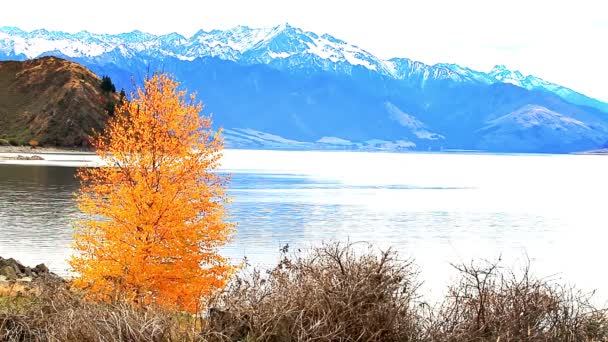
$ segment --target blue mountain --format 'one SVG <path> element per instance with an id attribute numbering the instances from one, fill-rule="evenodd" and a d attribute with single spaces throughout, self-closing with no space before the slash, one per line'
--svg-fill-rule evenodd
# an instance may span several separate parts
<path id="1" fill-rule="evenodd" d="M 189 38 L 173 33 L 159 36 L 137 31 L 113 35 L 92 33 L 84 31 L 73 34 L 40 30 L 28 32 L 12 27 L 0 27 L 0 58 L 21 60 L 51 55 L 79 62 L 99 74 L 110 75 L 116 84 L 129 90 L 150 72 L 160 70 L 171 72 L 189 90 L 196 91 L 205 104 L 205 113 L 213 113 L 215 124 L 224 127 L 229 147 L 310 149 L 314 148 L 384 150 L 435 150 L 458 149 L 510 152 L 573 152 L 604 147 L 608 141 L 608 105 L 562 86 L 500 66 L 486 73 L 453 64 L 429 65 L 405 58 L 381 59 L 361 48 L 326 34 L 321 35 L 284 24 L 275 27 L 258 29 L 240 26 L 227 30 L 199 31 Z"/>

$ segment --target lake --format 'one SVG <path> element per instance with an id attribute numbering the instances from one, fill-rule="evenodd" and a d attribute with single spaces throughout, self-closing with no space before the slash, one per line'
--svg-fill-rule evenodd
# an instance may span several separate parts
<path id="1" fill-rule="evenodd" d="M 232 174 L 229 193 L 234 198 L 230 208 L 231 220 L 238 223 L 237 236 L 222 252 L 239 262 L 245 255 L 253 265 L 268 267 L 276 262 L 280 247 L 288 243 L 292 250 L 334 240 L 372 243 L 380 248 L 393 247 L 404 257 L 413 257 L 419 266 L 426 291 L 442 291 L 455 273 L 450 263 L 468 262 L 474 259 L 502 260 L 503 265 L 520 267 L 530 260 L 535 274 L 564 280 L 586 290 L 598 289 L 601 298 L 608 298 L 608 276 L 603 272 L 606 238 L 606 198 L 608 194 L 608 157 L 581 155 L 508 155 L 275 151 L 226 150 L 221 169 Z M 74 176 L 76 162 L 59 159 L 55 162 L 21 162 L 27 165 L 13 165 L 0 160 L 0 257 L 13 257 L 30 266 L 44 261 L 55 273 L 66 274 L 72 233 L 71 222 L 80 216 L 73 203 L 73 193 L 79 188 Z"/>

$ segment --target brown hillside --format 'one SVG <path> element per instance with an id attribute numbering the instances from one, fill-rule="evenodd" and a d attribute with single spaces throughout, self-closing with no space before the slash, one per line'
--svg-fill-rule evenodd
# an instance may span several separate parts
<path id="1" fill-rule="evenodd" d="M 34 139 L 45 145 L 66 146 L 86 146 L 88 137 L 93 130 L 100 131 L 108 120 L 107 105 L 118 101 L 118 94 L 114 92 L 103 92 L 100 86 L 102 80 L 86 68 L 76 63 L 54 57 L 44 57 L 23 62 L 11 61 L 0 62 L 0 138 L 22 144 Z"/>

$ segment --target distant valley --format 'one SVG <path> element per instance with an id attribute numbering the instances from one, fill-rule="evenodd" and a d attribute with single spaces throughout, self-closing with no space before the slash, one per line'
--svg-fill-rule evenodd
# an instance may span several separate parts
<path id="1" fill-rule="evenodd" d="M 0 60 L 26 60 L 42 56 L 56 56 L 80 63 L 99 75 L 109 75 L 118 88 L 132 89 L 133 82 L 139 84 L 148 72 L 159 70 L 170 72 L 190 91 L 195 91 L 204 103 L 206 114 L 213 113 L 214 124 L 224 127 L 228 146 L 239 148 L 378 150 L 403 151 L 479 150 L 493 152 L 536 152 L 565 153 L 604 148 L 608 142 L 608 105 L 560 85 L 498 66 L 486 73 L 453 64 L 428 65 L 405 58 L 381 59 L 361 48 L 326 34 L 320 35 L 287 25 L 267 29 L 254 29 L 242 26 L 227 30 L 200 31 L 189 38 L 176 34 L 157 36 L 137 31 L 117 35 L 95 34 L 84 31 L 73 34 L 40 30 L 28 32 L 12 27 L 0 27 Z"/>

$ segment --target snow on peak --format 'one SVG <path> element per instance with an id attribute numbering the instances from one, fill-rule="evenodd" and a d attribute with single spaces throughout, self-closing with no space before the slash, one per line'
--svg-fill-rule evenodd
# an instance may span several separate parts
<path id="1" fill-rule="evenodd" d="M 372 70 L 377 70 L 377 65 L 374 64 L 374 57 L 370 54 L 354 45 L 350 45 L 341 41 L 333 39 L 328 39 L 327 35 L 314 39 L 312 43 L 309 43 L 307 53 L 315 54 L 321 58 L 331 60 L 332 62 L 345 61 L 352 65 L 360 65 Z"/>
<path id="2" fill-rule="evenodd" d="M 74 40 L 63 38 L 57 38 L 49 39 L 45 37 L 37 37 L 27 38 L 15 36 L 12 38 L 14 54 L 22 54 L 31 59 L 52 51 L 57 51 L 69 57 L 96 56 L 113 49 L 107 44 Z"/>
<path id="3" fill-rule="evenodd" d="M 0 27 L 0 32 L 3 32 L 11 34 L 24 34 L 25 32 L 19 28 L 18 27 L 10 26 L 2 26 L 4 27 Z"/>
<path id="4" fill-rule="evenodd" d="M 68 57 L 95 57 L 111 51 L 134 51 L 140 53 L 171 56 L 186 60 L 208 56 L 237 61 L 247 64 L 256 63 L 269 63 L 274 59 L 284 59 L 294 57 L 289 63 L 306 65 L 312 56 L 324 60 L 326 67 L 335 68 L 327 63 L 340 63 L 353 66 L 361 66 L 370 70 L 392 75 L 394 71 L 394 64 L 380 59 L 360 48 L 326 34 L 319 36 L 312 32 L 305 32 L 286 23 L 267 28 L 252 28 L 245 26 L 237 26 L 227 30 L 199 31 L 188 39 L 176 33 L 158 36 L 137 30 L 114 35 L 81 32 L 74 34 L 44 30 L 44 29 L 26 32 L 14 27 L 1 27 L 0 37 L 3 41 L 3 48 L 10 48 L 14 54 L 23 54 L 30 59 L 55 50 Z M 118 49 L 119 45 L 125 48 Z"/>
<path id="5" fill-rule="evenodd" d="M 241 53 L 251 49 L 262 42 L 267 42 L 286 28 L 286 25 L 280 25 L 272 28 L 254 29 L 244 26 L 238 26 L 226 31 L 215 30 L 208 33 L 203 31 L 198 38 L 198 42 L 208 45 L 212 47 L 217 46 L 226 46 Z"/>
<path id="6" fill-rule="evenodd" d="M 510 70 L 503 65 L 497 65 L 490 71 L 489 75 L 499 81 L 505 83 L 510 83 L 522 87 L 526 88 L 526 78 L 519 70 L 513 71 Z"/>
<path id="7" fill-rule="evenodd" d="M 344 41 L 335 38 L 326 33 L 320 36 L 310 32 L 307 32 L 310 41 L 306 42 L 307 48 L 306 53 L 313 55 L 321 59 L 328 60 L 334 63 L 346 63 L 355 66 L 362 66 L 370 70 L 380 72 L 384 74 L 394 75 L 395 71 L 395 67 L 392 62 L 380 59 L 355 45 L 349 44 Z"/>
<path id="8" fill-rule="evenodd" d="M 392 63 L 378 59 L 367 51 L 326 34 L 319 36 L 313 32 L 304 31 L 285 23 L 274 27 L 263 29 L 253 29 L 247 28 L 246 34 L 238 37 L 239 46 L 229 45 L 244 55 L 242 61 L 246 63 L 269 62 L 274 59 L 281 59 L 298 56 L 302 58 L 299 63 L 295 58 L 291 60 L 291 64 L 306 64 L 310 56 L 332 63 L 345 63 L 354 66 L 362 66 L 370 70 L 392 73 L 394 68 Z M 223 44 L 231 44 L 228 40 L 221 40 L 216 37 L 214 41 Z M 218 34 L 224 34 L 225 31 L 219 31 Z"/>
<path id="9" fill-rule="evenodd" d="M 126 58 L 152 56 L 156 57 L 169 56 L 184 60 L 192 60 L 203 57 L 215 57 L 244 64 L 270 64 L 276 67 L 320 67 L 327 70 L 349 73 L 356 67 L 362 67 L 388 77 L 416 82 L 422 87 L 430 80 L 447 80 L 455 82 L 510 83 L 528 89 L 544 89 L 555 93 L 563 97 L 581 95 L 571 90 L 530 75 L 525 75 L 518 71 L 511 71 L 504 65 L 496 65 L 489 73 L 477 71 L 454 64 L 443 64 L 429 65 L 404 58 L 386 60 L 379 58 L 359 47 L 336 38 L 326 33 L 321 35 L 294 27 L 285 22 L 274 27 L 260 28 L 251 28 L 247 26 L 238 26 L 225 30 L 199 31 L 189 38 L 176 33 L 171 33 L 158 36 L 137 30 L 130 32 L 112 35 L 90 33 L 84 30 L 74 34 L 41 29 L 28 32 L 15 27 L 0 27 L 0 48 L 6 55 L 23 55 L 30 59 L 49 53 L 59 53 L 68 57 L 97 57 L 111 52 L 120 53 Z"/>
<path id="10" fill-rule="evenodd" d="M 330 144 L 345 145 L 349 145 L 353 143 L 349 140 L 344 139 L 337 137 L 324 136 L 316 141 L 318 143 Z"/>
<path id="11" fill-rule="evenodd" d="M 492 69 L 488 75 L 496 81 L 504 83 L 509 83 L 529 90 L 538 89 L 543 89 L 556 92 L 562 91 L 564 88 L 560 86 L 543 80 L 543 79 L 530 75 L 523 75 L 519 70 L 511 71 L 503 65 L 497 65 Z"/>
<path id="12" fill-rule="evenodd" d="M 168 34 L 158 37 L 162 40 L 167 40 L 174 41 L 185 42 L 186 40 L 187 39 L 183 36 L 175 32 Z"/>
<path id="13" fill-rule="evenodd" d="M 274 53 L 276 52 L 270 51 L 269 50 L 268 54 L 271 58 L 275 59 L 280 58 L 287 58 L 293 55 L 292 53 L 284 52 Z"/>
<path id="14" fill-rule="evenodd" d="M 505 67 L 507 66 L 500 64 L 502 65 L 495 65 L 492 69 L 490 73 L 498 73 L 506 71 L 510 71 Z"/>

